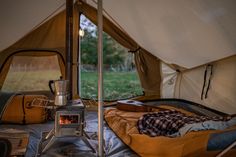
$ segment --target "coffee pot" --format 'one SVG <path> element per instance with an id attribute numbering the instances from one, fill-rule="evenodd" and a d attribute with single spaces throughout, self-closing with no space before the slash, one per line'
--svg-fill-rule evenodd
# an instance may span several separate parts
<path id="1" fill-rule="evenodd" d="M 55 102 L 54 100 L 55 105 L 62 106 L 67 104 L 69 91 L 68 84 L 69 86 L 69 80 L 64 80 L 61 78 L 58 80 L 51 80 L 49 81 L 49 85 L 50 91 L 54 94 L 55 98 Z M 53 87 L 52 85 L 54 85 L 54 89 Z"/>

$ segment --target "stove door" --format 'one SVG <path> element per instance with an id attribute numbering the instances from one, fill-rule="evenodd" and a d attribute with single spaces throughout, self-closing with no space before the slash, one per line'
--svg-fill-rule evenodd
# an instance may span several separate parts
<path id="1" fill-rule="evenodd" d="M 83 132 L 83 111 L 69 111 L 63 110 L 65 111 L 58 111 L 56 112 L 55 125 L 55 136 L 59 137 L 68 136 L 82 136 Z"/>

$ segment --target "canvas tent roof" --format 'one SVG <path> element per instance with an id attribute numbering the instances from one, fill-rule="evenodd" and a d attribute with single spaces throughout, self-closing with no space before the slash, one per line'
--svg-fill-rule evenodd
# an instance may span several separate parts
<path id="1" fill-rule="evenodd" d="M 104 8 L 109 15 L 134 39 L 144 48 L 159 58 L 169 63 L 173 63 L 185 67 L 190 68 L 209 62 L 223 58 L 232 55 L 236 53 L 236 28 L 235 30 L 236 22 L 236 12 L 235 8 L 236 4 L 235 0 L 180 0 L 151 0 L 147 1 L 141 0 L 104 0 Z"/>
<path id="2" fill-rule="evenodd" d="M 136 60 L 143 60 L 138 63 L 146 66 L 137 65 L 142 86 L 145 92 L 149 92 L 156 95 L 160 94 L 160 82 L 163 81 L 168 85 L 170 80 L 178 75 L 177 86 L 172 88 L 175 97 L 194 101 L 227 113 L 236 113 L 236 106 L 234 105 L 236 101 L 236 88 L 232 85 L 236 85 L 236 74 L 235 70 L 236 64 L 236 28 L 236 10 L 234 9 L 236 5 L 236 1 L 232 0 L 182 0 L 178 1 L 172 0 L 151 0 L 147 1 L 141 0 L 104 0 L 104 15 L 114 23 L 106 22 L 104 28 L 118 38 L 128 47 L 133 50 L 138 46 L 142 47 L 142 53 L 136 55 Z M 19 1 L 11 0 L 0 2 L 0 18 L 1 22 L 0 29 L 0 66 L 2 66 L 6 48 L 22 47 L 39 46 L 59 50 L 63 56 L 64 48 L 64 31 L 59 31 L 65 29 L 63 19 L 50 18 L 65 7 L 65 0 L 42 0 L 39 2 L 36 0 L 23 0 Z M 214 77 L 211 81 L 212 88 L 208 95 L 208 99 L 201 100 L 200 96 L 202 88 L 205 66 L 200 66 L 214 61 L 218 61 L 214 63 L 218 69 L 214 71 Z M 161 80 L 160 75 L 160 60 L 170 64 L 174 64 L 191 69 L 183 73 L 177 74 L 176 71 L 167 72 L 169 80 Z M 90 17 L 96 19 L 91 12 L 96 10 L 89 7 L 85 7 L 81 10 Z M 97 5 L 91 0 L 85 1 L 93 6 Z M 115 27 L 119 28 L 122 32 L 111 30 Z M 47 33 L 52 31 L 57 32 L 57 34 Z M 63 13 L 54 17 L 64 16 Z M 39 34 L 38 38 L 33 38 Z M 129 40 L 126 40 L 125 34 Z M 14 43 L 20 39 L 20 42 Z M 34 42 L 32 39 L 38 39 Z M 156 56 L 156 59 L 152 55 Z M 150 52 L 151 54 L 145 52 Z"/>
<path id="3" fill-rule="evenodd" d="M 171 0 L 151 0 L 147 1 L 139 0 L 104 0 L 104 11 L 126 31 L 139 45 L 166 62 L 172 64 L 176 64 L 188 68 L 194 67 L 223 58 L 230 56 L 235 55 L 236 51 L 236 12 L 235 8 L 236 4 L 235 0 L 199 0 L 195 1 L 191 0 L 183 0 L 179 1 Z M 1 1 L 0 10 L 1 27 L 0 32 L 1 38 L 0 47 L 0 51 L 8 47 L 41 23 L 50 16 L 62 7 L 65 2 L 64 0 L 47 1 L 23 0 L 20 3 L 13 0 Z M 94 1 L 87 0 L 87 2 L 94 5 Z"/>
<path id="4" fill-rule="evenodd" d="M 0 21 L 1 19 L 0 32 L 1 39 L 0 46 L 0 51 L 1 51 L 11 45 L 31 31 L 38 26 L 46 19 L 48 19 L 63 9 L 65 9 L 65 2 L 64 0 L 56 0 L 50 1 L 44 0 L 40 1 L 34 0 L 23 0 L 20 2 L 14 0 L 10 0 L 8 1 L 1 1 L 0 10 Z"/>

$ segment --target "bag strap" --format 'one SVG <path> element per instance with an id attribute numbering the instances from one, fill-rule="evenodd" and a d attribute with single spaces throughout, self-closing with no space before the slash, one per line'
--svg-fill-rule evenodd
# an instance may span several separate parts
<path id="1" fill-rule="evenodd" d="M 25 111 L 25 104 L 24 106 L 25 102 L 25 95 L 23 95 L 22 102 L 23 118 L 22 123 L 22 124 L 26 124 L 25 115 L 26 114 Z"/>

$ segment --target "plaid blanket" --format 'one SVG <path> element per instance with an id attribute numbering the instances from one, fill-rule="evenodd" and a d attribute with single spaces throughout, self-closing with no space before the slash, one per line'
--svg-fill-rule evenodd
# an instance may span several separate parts
<path id="1" fill-rule="evenodd" d="M 170 136 L 174 134 L 179 131 L 179 129 L 185 125 L 186 124 L 190 124 L 202 122 L 210 120 L 217 121 L 227 121 L 231 119 L 231 117 L 230 116 L 226 117 L 217 117 L 197 116 L 189 116 L 184 114 L 184 113 L 174 110 L 163 110 L 165 111 L 161 111 L 153 113 L 146 114 L 139 118 L 138 122 L 137 123 L 139 132 L 142 134 L 146 134 L 152 137 L 157 136 Z"/>

